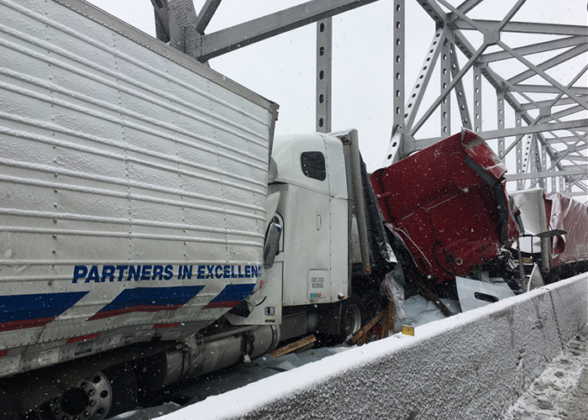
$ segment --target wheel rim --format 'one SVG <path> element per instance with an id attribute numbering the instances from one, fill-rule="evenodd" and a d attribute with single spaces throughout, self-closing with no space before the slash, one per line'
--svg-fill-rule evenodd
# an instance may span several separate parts
<path id="1" fill-rule="evenodd" d="M 102 373 L 99 372 L 91 377 L 86 378 L 80 381 L 73 387 L 54 397 L 45 405 L 41 409 L 40 418 L 46 419 L 65 420 L 103 420 L 108 413 L 112 402 L 112 391 L 110 383 Z"/>
<path id="2" fill-rule="evenodd" d="M 378 301 L 374 300 L 369 300 L 364 306 L 364 316 L 366 321 L 368 321 L 375 317 L 379 312 L 380 310 L 380 305 Z"/>
<path id="3" fill-rule="evenodd" d="M 343 328 L 345 336 L 352 334 L 358 331 L 361 327 L 361 312 L 357 304 L 350 304 L 345 310 L 343 321 L 344 321 Z"/>

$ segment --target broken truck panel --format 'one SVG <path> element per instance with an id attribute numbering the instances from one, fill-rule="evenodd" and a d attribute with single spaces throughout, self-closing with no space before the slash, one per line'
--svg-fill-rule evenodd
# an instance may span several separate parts
<path id="1" fill-rule="evenodd" d="M 403 239 L 421 273 L 439 282 L 468 274 L 477 265 L 486 263 L 500 254 L 502 245 L 508 246 L 520 236 L 510 209 L 504 178 L 506 168 L 485 142 L 474 133 L 465 130 L 386 168 L 376 171 L 371 178 L 385 222 Z"/>
<path id="2" fill-rule="evenodd" d="M 521 243 L 522 251 L 528 253 L 541 252 L 542 269 L 544 273 L 556 268 L 585 262 L 588 258 L 588 206 L 558 193 L 553 194 L 547 197 L 543 189 L 538 188 L 528 190 L 512 192 L 511 196 L 519 209 L 524 228 L 524 236 L 540 238 L 541 246 L 531 247 L 529 243 Z"/>
<path id="3" fill-rule="evenodd" d="M 507 284 L 503 282 L 490 283 L 457 276 L 456 282 L 460 305 L 463 313 L 464 312 L 494 303 L 507 298 L 515 296 L 515 294 Z"/>
<path id="4" fill-rule="evenodd" d="M 552 268 L 588 260 L 588 206 L 575 200 L 557 193 L 550 196 L 546 201 L 547 212 L 550 222 L 550 229 L 554 230 L 567 231 L 566 235 L 557 235 L 553 237 L 551 253 L 551 266 Z"/>

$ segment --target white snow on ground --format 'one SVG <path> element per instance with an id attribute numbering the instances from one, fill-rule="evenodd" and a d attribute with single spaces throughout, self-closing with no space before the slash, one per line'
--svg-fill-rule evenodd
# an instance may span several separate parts
<path id="1" fill-rule="evenodd" d="M 324 382 L 343 374 L 367 363 L 379 360 L 401 348 L 414 347 L 435 337 L 479 319 L 484 319 L 490 314 L 503 308 L 507 308 L 513 304 L 511 298 L 482 308 L 445 319 L 443 323 L 435 322 L 417 327 L 415 337 L 397 334 L 385 340 L 376 341 L 364 346 L 351 348 L 347 351 L 325 358 L 318 364 L 310 364 L 267 378 L 263 381 L 249 384 L 236 391 L 231 391 L 232 397 L 232 405 L 219 404 L 215 396 L 210 397 L 193 407 L 187 407 L 162 417 L 167 420 L 185 420 L 197 415 L 199 419 L 219 419 L 228 418 L 232 416 L 237 417 L 242 414 L 242 404 L 247 406 L 247 410 L 252 410 L 256 407 L 261 407 L 270 401 L 281 398 L 288 393 L 295 393 L 311 387 L 320 382 Z M 535 292 L 530 292 L 517 298 L 521 299 L 531 299 Z"/>
<path id="2" fill-rule="evenodd" d="M 446 317 L 438 307 L 432 302 L 419 295 L 415 295 L 405 300 L 405 307 L 406 319 L 395 319 L 395 332 L 401 331 L 402 325 L 413 326 L 415 327 L 424 325 L 437 320 L 445 319 Z M 441 298 L 441 302 L 454 314 L 462 312 L 458 301 Z"/>
<path id="3" fill-rule="evenodd" d="M 180 389 L 171 392 L 189 398 L 188 405 L 204 400 L 208 397 L 221 394 L 244 386 L 270 376 L 294 369 L 299 367 L 354 348 L 344 344 L 337 346 L 312 349 L 286 355 L 276 359 L 268 354 L 255 359 L 251 365 L 239 365 L 221 372 L 216 372 L 196 379 L 187 384 L 182 384 Z M 447 318 L 436 305 L 421 296 L 417 295 L 405 300 L 405 308 L 406 318 L 402 320 L 396 317 L 395 331 L 400 331 L 403 325 L 417 327 L 438 320 Z M 117 416 L 112 420 L 146 420 L 158 417 L 175 411 L 181 407 L 171 404 L 138 410 Z M 453 300 L 441 299 L 444 304 L 454 313 L 460 313 L 459 303 Z"/>
<path id="4" fill-rule="evenodd" d="M 559 357 L 553 360 L 544 372 L 536 379 L 532 385 L 509 410 L 503 420 L 544 420 L 551 419 L 584 420 L 588 419 L 588 325 L 584 330 L 569 342 L 564 353 Z"/>
<path id="5" fill-rule="evenodd" d="M 221 373 L 216 373 L 200 378 L 192 383 L 184 392 L 193 396 L 191 404 L 217 395 L 249 385 L 253 385 L 258 380 L 281 373 L 289 373 L 287 378 L 281 374 L 274 377 L 277 385 L 283 380 L 297 383 L 300 388 L 308 387 L 316 381 L 331 375 L 336 375 L 342 370 L 354 365 L 353 361 L 369 358 L 379 359 L 381 353 L 373 346 L 379 342 L 371 342 L 369 352 L 367 346 L 358 347 L 342 345 L 337 347 L 306 350 L 300 353 L 283 356 L 277 359 L 267 355 L 254 360 L 258 366 L 253 368 L 241 365 Z M 405 301 L 406 317 L 403 321 L 396 318 L 395 329 L 400 330 L 403 324 L 418 327 L 418 337 L 410 337 L 399 334 L 395 335 L 397 346 L 411 345 L 404 340 L 417 342 L 425 339 L 426 336 L 440 334 L 440 329 L 433 327 L 425 331 L 425 324 L 446 318 L 436 305 L 420 296 L 413 296 Z M 167 405 L 118 415 L 112 420 L 146 420 L 177 411 L 176 407 Z M 301 369 L 302 366 L 322 359 L 334 359 L 327 366 L 322 365 L 320 371 L 316 371 Z M 216 407 L 213 402 L 213 409 L 207 413 L 209 418 L 222 417 L 230 412 L 233 407 Z M 453 301 L 441 299 L 453 312 L 459 312 L 459 304 Z M 178 419 L 190 418 L 189 407 L 182 409 Z M 380 342 L 381 352 L 386 353 L 390 350 L 390 342 L 384 344 Z M 259 400 L 259 392 L 252 388 L 250 400 Z M 344 359 L 326 357 L 336 355 L 341 356 L 342 352 L 350 355 Z M 462 314 L 461 322 L 467 322 L 470 316 Z M 265 398 L 275 397 L 274 392 L 269 392 Z M 280 390 L 281 386 L 273 387 L 269 385 L 268 389 Z M 164 417 L 174 419 L 174 413 Z"/>
<path id="6" fill-rule="evenodd" d="M 166 420 L 183 420 L 197 416 L 201 419 L 217 419 L 241 414 L 241 403 L 250 409 L 290 392 L 307 389 L 317 383 L 338 375 L 370 360 L 376 360 L 396 349 L 418 346 L 420 342 L 445 333 L 509 307 L 515 300 L 526 301 L 543 292 L 538 290 L 447 319 L 441 323 L 435 322 L 424 325 L 428 321 L 444 318 L 436 306 L 419 297 L 407 299 L 406 318 L 401 324 L 417 326 L 415 338 L 398 334 L 387 340 L 373 342 L 366 346 L 348 348 L 343 346 L 329 350 L 315 349 L 277 359 L 266 356 L 256 361 L 263 377 L 286 371 L 257 383 L 251 380 L 251 367 L 239 366 L 234 371 L 235 375 L 227 377 L 219 376 L 217 380 L 202 378 L 199 385 L 195 385 L 193 402 L 202 401 L 197 406 L 184 408 L 174 413 L 176 407 L 166 407 L 163 413 Z M 561 418 L 570 419 L 588 419 L 587 397 L 588 387 L 588 357 L 586 350 L 588 331 L 580 339 L 572 340 L 567 349 L 570 355 L 582 358 L 567 371 L 567 363 L 575 363 L 565 356 L 556 359 L 546 372 L 552 372 L 544 387 L 540 385 L 534 391 L 537 401 L 525 400 L 512 407 L 506 420 Z M 562 403 L 551 395 L 558 390 L 562 396 L 578 395 L 584 406 L 568 402 Z M 230 405 L 213 395 L 230 391 L 232 400 Z M 137 417 L 126 417 L 126 420 L 144 420 L 155 417 L 140 415 L 136 412 Z M 453 311 L 457 310 L 452 302 L 443 302 Z M 324 357 L 320 364 L 306 363 L 315 361 Z M 541 411 L 550 409 L 556 410 L 548 414 Z M 237 392 L 228 390 L 242 388 Z M 207 396 L 202 390 L 209 392 Z"/>

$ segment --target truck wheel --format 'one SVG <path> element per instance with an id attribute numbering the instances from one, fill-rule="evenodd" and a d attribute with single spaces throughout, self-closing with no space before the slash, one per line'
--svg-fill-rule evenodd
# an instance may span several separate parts
<path id="1" fill-rule="evenodd" d="M 127 365 L 119 365 L 104 370 L 104 375 L 108 378 L 112 391 L 112 402 L 106 418 L 109 418 L 125 412 L 133 410 L 137 408 L 138 393 L 137 378 L 135 373 L 131 366 Z"/>
<path id="2" fill-rule="evenodd" d="M 339 336 L 342 342 L 350 335 L 355 334 L 362 326 L 362 313 L 361 309 L 362 305 L 360 300 L 354 296 L 342 302 L 340 326 L 340 332 Z"/>
<path id="3" fill-rule="evenodd" d="M 366 324 L 376 316 L 380 311 L 382 306 L 381 305 L 382 297 L 380 293 L 376 291 L 372 291 L 363 296 L 362 301 L 363 305 L 362 318 L 362 326 Z"/>
<path id="4" fill-rule="evenodd" d="M 54 420 L 70 420 L 83 418 L 85 420 L 104 420 L 112 404 L 112 390 L 108 380 L 102 373 L 98 372 L 95 375 L 82 379 L 74 386 L 53 397 L 47 402 L 32 413 L 27 416 L 27 419 Z"/>

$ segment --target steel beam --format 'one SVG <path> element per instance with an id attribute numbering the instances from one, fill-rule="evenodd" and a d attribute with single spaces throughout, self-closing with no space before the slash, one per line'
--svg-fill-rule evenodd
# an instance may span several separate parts
<path id="1" fill-rule="evenodd" d="M 328 18 L 317 22 L 316 81 L 316 131 L 326 133 L 331 132 L 331 110 L 332 76 L 332 18 Z"/>
<path id="2" fill-rule="evenodd" d="M 544 85 L 526 84 L 516 85 L 516 92 L 543 93 L 554 93 L 558 94 L 562 92 L 555 86 Z M 582 98 L 588 94 L 588 88 L 584 87 L 576 87 L 578 86 L 569 88 L 569 91 L 574 94 L 574 96 Z"/>
<path id="3" fill-rule="evenodd" d="M 576 102 L 570 98 L 566 97 L 565 98 L 561 98 L 556 101 L 551 100 L 537 101 L 533 103 L 521 104 L 520 109 L 523 110 L 528 110 L 541 108 L 547 106 L 562 106 L 571 104 Z M 581 95 L 575 94 L 582 99 L 586 99 L 588 101 L 587 95 Z"/>
<path id="4" fill-rule="evenodd" d="M 525 65 L 531 70 L 558 89 L 569 97 L 583 107 L 588 110 L 588 103 L 577 98 L 572 91 L 570 91 L 567 87 L 562 85 L 558 82 L 552 77 L 547 74 L 543 69 L 538 66 L 536 66 L 524 57 L 517 53 L 504 43 L 498 40 L 498 45 L 510 53 L 518 60 Z M 585 46 L 585 51 L 588 50 L 588 45 Z"/>
<path id="5" fill-rule="evenodd" d="M 411 135 L 415 135 L 422 126 L 437 108 L 440 104 L 449 94 L 461 81 L 463 77 L 467 72 L 474 64 L 479 56 L 484 52 L 488 45 L 484 44 L 481 48 L 477 50 L 460 71 L 454 77 L 452 81 L 445 92 L 440 95 L 429 108 L 415 126 L 411 130 Z"/>
<path id="6" fill-rule="evenodd" d="M 483 103 L 482 88 L 482 74 L 479 65 L 475 64 L 473 70 L 473 87 L 474 109 L 473 122 L 474 130 L 477 134 L 482 131 L 482 124 L 483 120 L 482 115 L 483 108 L 482 103 Z"/>
<path id="7" fill-rule="evenodd" d="M 452 78 L 454 79 L 459 78 L 455 86 L 455 94 L 461 119 L 462 127 L 472 130 L 472 123 L 463 82 L 463 77 L 465 74 L 460 75 L 460 69 L 454 45 L 450 45 L 450 61 Z"/>
<path id="8" fill-rule="evenodd" d="M 448 88 L 451 81 L 451 63 L 450 59 L 451 49 L 451 45 L 449 40 L 445 40 L 443 44 L 440 64 L 441 66 L 441 93 L 444 94 L 448 93 Z M 447 94 L 441 103 L 440 107 L 441 115 L 441 131 L 440 129 L 441 136 L 447 136 L 452 133 L 451 126 L 451 95 Z"/>
<path id="9" fill-rule="evenodd" d="M 393 121 L 391 137 L 389 147 L 382 165 L 386 167 L 399 160 L 406 155 L 407 151 L 415 146 L 407 136 L 407 131 L 405 125 L 405 49 L 405 0 L 394 0 L 393 7 L 393 55 L 394 59 L 393 64 Z"/>
<path id="10" fill-rule="evenodd" d="M 545 141 L 546 143 L 551 144 L 563 143 L 576 142 L 579 140 L 588 143 L 588 137 L 584 136 L 579 138 L 575 136 L 565 136 L 567 137 L 546 138 Z"/>
<path id="11" fill-rule="evenodd" d="M 516 147 L 516 174 L 523 174 L 523 151 L 522 153 L 523 145 L 523 136 L 519 136 L 515 141 Z M 518 129 L 522 126 L 521 113 L 519 112 L 515 112 L 515 124 Z M 517 180 L 517 190 L 522 190 L 524 187 L 524 180 Z"/>
<path id="12" fill-rule="evenodd" d="M 521 110 L 519 101 L 512 92 L 507 91 L 505 96 L 506 100 L 515 111 L 516 112 L 520 112 L 521 119 L 528 125 L 532 125 L 536 123 L 535 119 L 530 116 L 527 111 Z M 503 89 L 506 84 L 505 80 L 502 78 L 486 65 L 485 67 L 481 67 L 481 72 L 491 85 L 498 89 Z M 456 44 L 468 58 L 474 54 L 475 49 L 463 34 L 464 33 L 458 31 L 453 33 L 456 40 Z M 507 155 L 514 145 L 519 143 L 515 142 L 505 151 L 505 155 Z M 561 92 L 552 86 L 554 93 L 560 94 Z M 577 132 L 583 129 L 581 128 L 576 128 Z M 574 87 L 569 90 L 574 92 Z M 539 134 L 541 138 L 543 138 L 543 134 Z M 552 158 L 551 152 L 548 152 Z M 557 169 L 561 169 L 559 165 Z"/>
<path id="13" fill-rule="evenodd" d="M 166 43 L 170 41 L 169 15 L 168 13 L 167 0 L 151 0 L 154 10 L 156 37 L 161 41 Z"/>
<path id="14" fill-rule="evenodd" d="M 571 59 L 588 51 L 588 43 L 579 45 L 552 58 L 536 66 L 537 69 L 542 70 L 547 70 L 557 66 Z M 508 82 L 514 85 L 516 85 L 538 74 L 536 70 L 529 68 L 529 69 L 509 79 Z M 521 54 L 514 49 L 512 49 L 512 56 L 516 58 L 523 57 Z"/>
<path id="15" fill-rule="evenodd" d="M 393 14 L 393 57 L 394 55 L 393 70 L 394 77 L 393 84 L 394 93 L 393 104 L 394 109 L 393 116 L 393 131 L 399 129 L 404 130 L 405 122 L 405 65 L 405 0 L 395 0 Z"/>
<path id="16" fill-rule="evenodd" d="M 537 124 L 529 126 L 524 126 L 500 130 L 494 130 L 484 131 L 477 134 L 485 140 L 496 139 L 502 137 L 519 136 L 544 132 L 548 131 L 567 130 L 575 128 L 588 126 L 588 119 L 579 119 L 581 120 L 568 121 L 553 123 Z M 434 138 L 420 139 L 416 140 L 419 150 L 436 143 L 444 139 L 444 137 L 436 137 Z"/>
<path id="17" fill-rule="evenodd" d="M 569 197 L 584 196 L 584 197 L 588 196 L 588 192 L 584 191 L 578 191 L 576 192 L 562 192 L 562 195 Z"/>
<path id="18" fill-rule="evenodd" d="M 497 91 L 497 126 L 498 130 L 505 130 L 505 96 L 504 91 Z M 505 137 L 498 137 L 498 155 L 500 159 L 503 159 L 505 154 Z"/>
<path id="19" fill-rule="evenodd" d="M 195 24 L 196 30 L 199 34 L 203 34 L 207 27 L 214 14 L 219 6 L 222 0 L 206 0 L 206 2 L 201 9 L 199 14 L 197 16 Z"/>
<path id="20" fill-rule="evenodd" d="M 586 27 L 577 25 L 567 25 L 540 23 L 521 22 L 509 22 L 502 28 L 502 32 L 508 32 L 534 34 L 558 35 L 567 36 L 586 36 Z M 490 31 L 498 29 L 501 22 L 488 20 L 473 20 L 475 26 L 464 20 L 456 20 L 453 24 L 456 29 L 467 30 L 473 30 L 480 29 L 485 31 L 490 30 Z"/>
<path id="21" fill-rule="evenodd" d="M 198 57 L 198 61 L 206 61 L 242 47 L 249 45 L 326 18 L 372 3 L 379 0 L 314 0 L 302 4 L 225 29 L 203 36 L 201 50 Z"/>
<path id="22" fill-rule="evenodd" d="M 514 48 L 514 50 L 523 55 L 535 54 L 580 45 L 588 43 L 588 37 L 582 36 L 573 36 L 557 40 L 539 43 L 522 47 Z M 484 54 L 479 60 L 480 63 L 487 63 L 510 59 L 513 57 L 510 54 L 504 51 Z"/>
<path id="23" fill-rule="evenodd" d="M 537 178 L 547 178 L 561 176 L 566 176 L 579 175 L 588 176 L 588 164 L 584 167 L 572 170 L 557 171 L 551 172 L 528 173 L 524 174 L 506 174 L 505 177 L 507 181 L 525 180 Z"/>
<path id="24" fill-rule="evenodd" d="M 577 162 L 588 163 L 588 156 L 566 154 L 564 158 L 563 159 L 567 161 L 573 162 Z"/>
<path id="25" fill-rule="evenodd" d="M 463 13 L 467 13 L 481 3 L 482 3 L 483 0 L 466 0 L 456 8 Z M 457 17 L 453 14 L 450 14 L 448 20 L 451 21 L 455 19 Z"/>
<path id="26" fill-rule="evenodd" d="M 542 152 L 540 149 L 539 142 L 536 134 L 533 137 L 533 147 L 534 169 L 534 173 L 545 173 L 546 171 L 545 164 L 541 157 L 543 157 Z M 541 188 L 545 189 L 544 178 L 538 177 L 535 182 L 531 183 L 531 189 L 538 183 Z"/>
<path id="27" fill-rule="evenodd" d="M 418 2 L 425 11 L 434 21 L 437 27 L 441 26 L 445 24 L 447 18 L 447 14 L 439 5 L 436 0 L 419 0 Z"/>
<path id="28" fill-rule="evenodd" d="M 418 110 L 424 95 L 427 90 L 428 85 L 434 70 L 436 62 L 439 56 L 445 41 L 444 29 L 439 29 L 435 32 L 424 61 L 412 91 L 407 101 L 407 103 L 404 116 L 405 126 L 410 130 L 413 124 Z M 450 57 L 443 56 L 442 60 L 450 61 Z"/>

